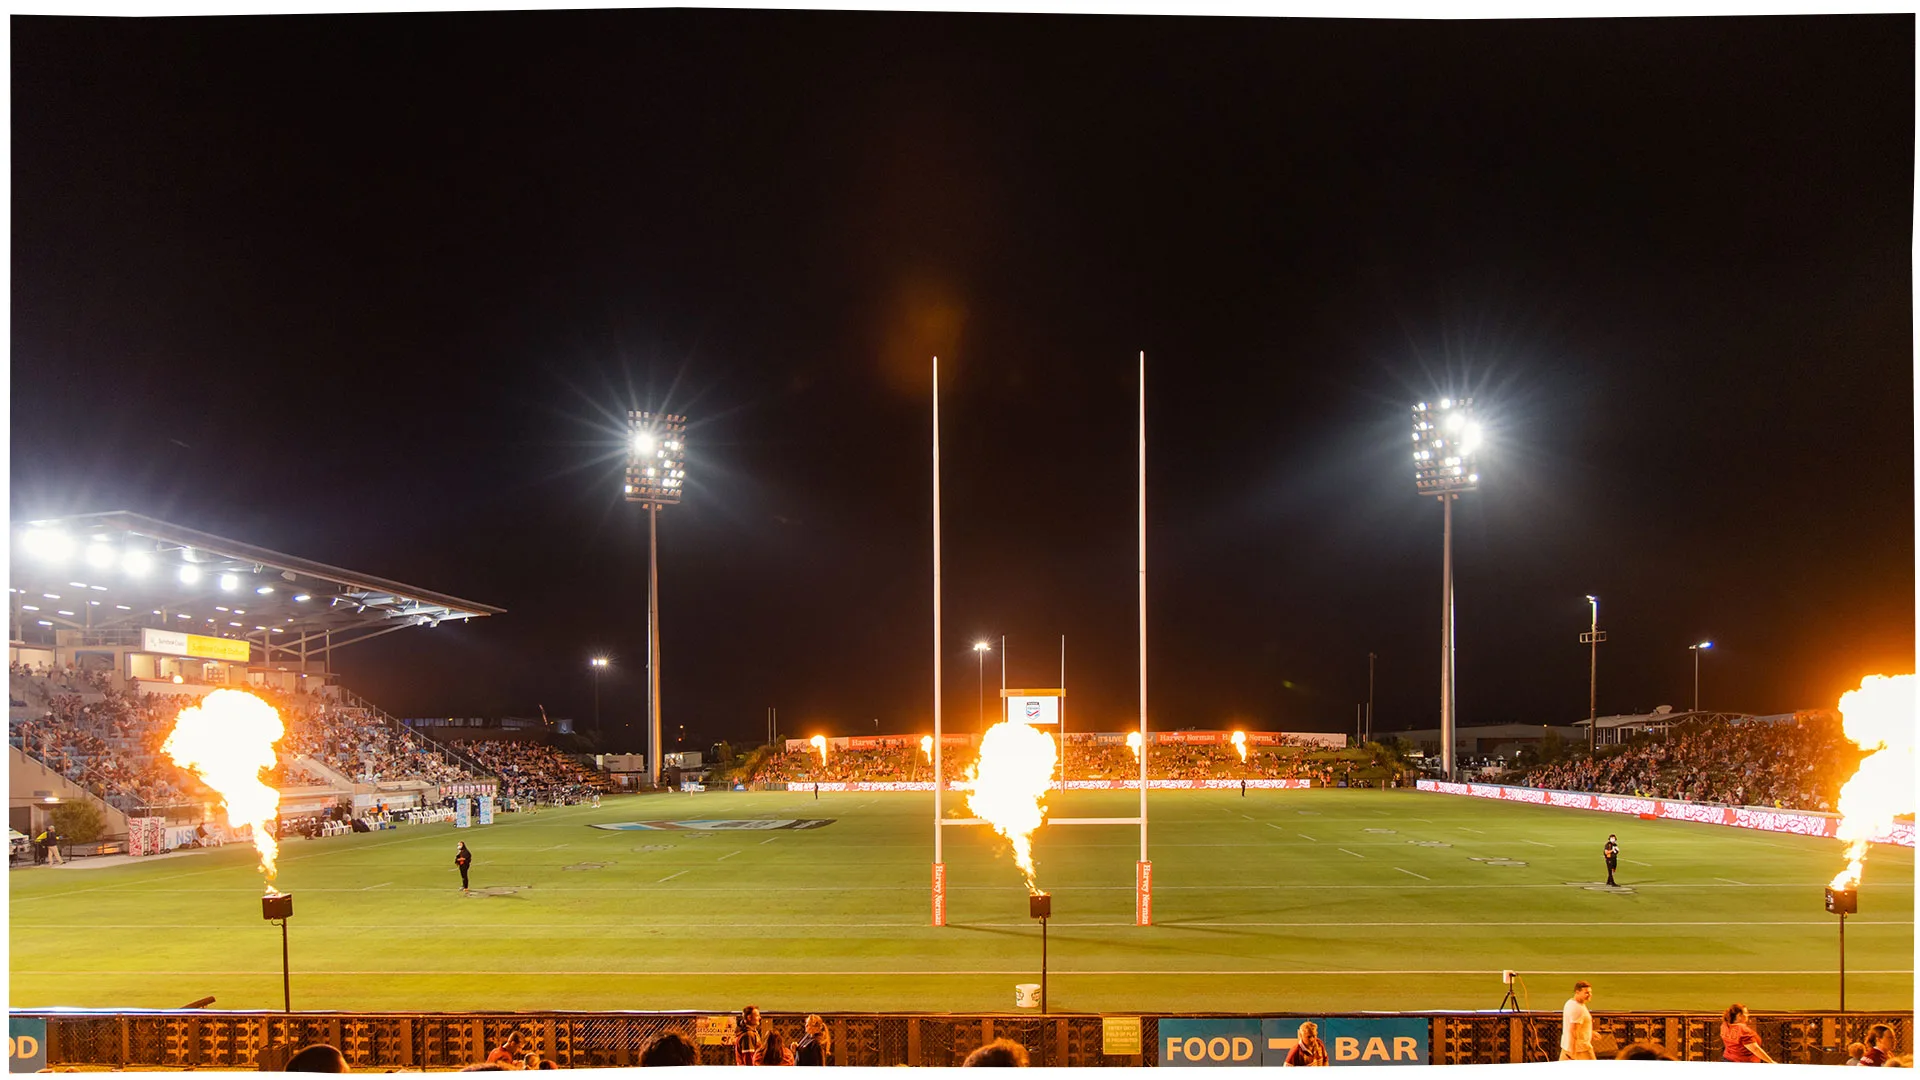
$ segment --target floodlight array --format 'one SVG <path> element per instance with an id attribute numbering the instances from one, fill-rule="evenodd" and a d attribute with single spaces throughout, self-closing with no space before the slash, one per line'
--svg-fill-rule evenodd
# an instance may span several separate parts
<path id="1" fill-rule="evenodd" d="M 685 478 L 684 416 L 631 410 L 625 493 L 627 501 L 659 506 L 678 504 L 680 500 Z"/>
<path id="2" fill-rule="evenodd" d="M 1476 457 L 1482 431 L 1473 417 L 1472 398 L 1442 398 L 1437 404 L 1422 402 L 1412 408 L 1412 437 L 1414 472 L 1417 494 L 1438 495 L 1474 490 L 1478 483 Z"/>

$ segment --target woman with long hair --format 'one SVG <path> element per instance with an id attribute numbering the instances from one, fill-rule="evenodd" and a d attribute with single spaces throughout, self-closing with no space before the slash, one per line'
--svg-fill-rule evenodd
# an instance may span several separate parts
<path id="1" fill-rule="evenodd" d="M 795 1058 L 792 1049 L 786 1046 L 783 1036 L 776 1030 L 768 1030 L 758 1058 L 755 1064 L 777 1066 L 794 1066 Z"/>
<path id="2" fill-rule="evenodd" d="M 1749 1015 L 1745 1006 L 1736 1002 L 1724 1012 L 1721 1039 L 1723 1046 L 1723 1060 L 1730 1062 L 1751 1063 L 1775 1063 L 1762 1046 L 1758 1033 L 1747 1023 Z"/>
<path id="3" fill-rule="evenodd" d="M 816 1014 L 809 1014 L 805 1021 L 805 1037 L 796 1045 L 795 1062 L 797 1066 L 830 1066 L 833 1062 L 830 1033 L 823 1018 Z"/>

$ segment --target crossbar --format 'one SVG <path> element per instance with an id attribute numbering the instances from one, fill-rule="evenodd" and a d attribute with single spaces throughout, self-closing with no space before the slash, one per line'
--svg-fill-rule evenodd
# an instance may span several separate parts
<path id="1" fill-rule="evenodd" d="M 1043 825 L 1139 825 L 1143 819 L 1136 817 L 1114 817 L 1112 818 L 1071 818 L 1045 819 Z M 939 824 L 943 826 L 976 825 L 990 825 L 989 820 L 977 818 L 963 818 L 941 819 Z"/>

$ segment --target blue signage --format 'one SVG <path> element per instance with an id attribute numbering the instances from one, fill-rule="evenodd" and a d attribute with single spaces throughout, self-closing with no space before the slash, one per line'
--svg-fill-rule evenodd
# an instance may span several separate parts
<path id="1" fill-rule="evenodd" d="M 10 1017 L 9 1050 L 10 1072 L 37 1073 L 46 1068 L 46 1019 Z"/>
<path id="2" fill-rule="evenodd" d="M 1257 1066 L 1262 1065 L 1262 1021 L 1256 1018 L 1179 1019 L 1165 1018 L 1158 1022 L 1158 1059 L 1161 1067 L 1212 1067 Z"/>
<path id="3" fill-rule="evenodd" d="M 1267 1018 L 1167 1018 L 1159 1021 L 1157 1053 L 1160 1067 L 1281 1067 L 1296 1044 L 1301 1023 L 1314 1021 L 1331 1065 L 1427 1065 L 1429 1058 L 1429 1021 L 1419 1018 L 1325 1017 L 1292 1016 Z"/>

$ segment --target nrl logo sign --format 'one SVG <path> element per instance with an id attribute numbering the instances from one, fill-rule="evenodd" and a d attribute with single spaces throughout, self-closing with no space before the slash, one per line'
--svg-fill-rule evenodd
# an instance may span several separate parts
<path id="1" fill-rule="evenodd" d="M 1039 717 L 1041 710 L 1041 703 L 1037 700 L 1027 700 L 1025 703 L 1025 714 L 1028 719 L 1033 719 Z"/>

